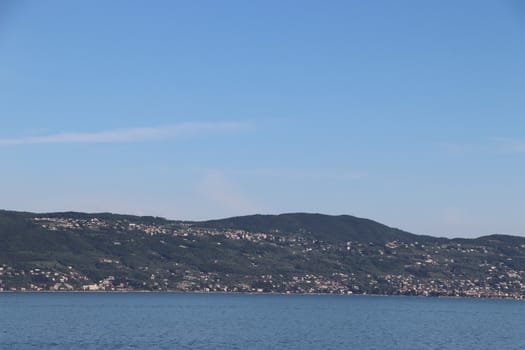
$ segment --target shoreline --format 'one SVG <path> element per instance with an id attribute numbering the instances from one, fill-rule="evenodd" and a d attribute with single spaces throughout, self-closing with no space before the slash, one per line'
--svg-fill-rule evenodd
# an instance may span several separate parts
<path id="1" fill-rule="evenodd" d="M 0 295 L 5 294 L 168 294 L 191 295 L 229 295 L 233 296 L 237 295 L 264 296 L 320 296 L 355 297 L 391 297 L 429 299 L 452 299 L 483 300 L 507 300 L 524 301 L 525 297 L 481 296 L 482 297 L 470 296 L 454 296 L 438 295 L 434 296 L 414 295 L 375 294 L 346 294 L 324 293 L 293 293 L 271 292 L 219 292 L 189 291 L 161 291 L 139 290 L 133 290 L 129 291 L 125 290 L 103 291 L 82 291 L 78 290 L 62 291 L 52 291 L 48 290 L 38 291 L 31 290 L 23 291 L 0 291 Z"/>

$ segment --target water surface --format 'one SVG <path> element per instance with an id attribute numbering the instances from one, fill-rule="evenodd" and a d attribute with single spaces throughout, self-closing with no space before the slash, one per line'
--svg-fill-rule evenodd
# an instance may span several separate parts
<path id="1" fill-rule="evenodd" d="M 317 295 L 230 295 L 208 294 L 96 293 L 0 293 L 0 349 L 321 349 L 508 349 L 525 349 L 525 302 L 506 300 L 398 297 L 327 296 Z"/>

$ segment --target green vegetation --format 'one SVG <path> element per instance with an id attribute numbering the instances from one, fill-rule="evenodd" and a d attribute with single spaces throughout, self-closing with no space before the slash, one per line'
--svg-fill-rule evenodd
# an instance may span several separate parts
<path id="1" fill-rule="evenodd" d="M 448 239 L 416 235 L 369 220 L 348 216 L 331 216 L 316 214 L 257 215 L 202 222 L 171 221 L 155 217 L 142 217 L 108 214 L 61 213 L 41 214 L 0 211 L 0 290 L 133 290 L 310 293 L 436 295 L 522 298 L 525 294 L 525 238 L 497 235 L 471 239 Z"/>

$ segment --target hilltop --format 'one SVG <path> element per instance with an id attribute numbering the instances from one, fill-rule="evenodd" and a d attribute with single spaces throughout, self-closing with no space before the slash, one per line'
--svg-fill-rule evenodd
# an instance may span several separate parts
<path id="1" fill-rule="evenodd" d="M 335 242 L 346 241 L 385 243 L 389 241 L 398 240 L 406 242 L 434 240 L 433 237 L 414 234 L 390 227 L 372 220 L 346 215 L 340 215 L 336 216 L 320 214 L 300 213 L 291 213 L 276 215 L 251 215 L 194 223 L 201 227 L 208 227 L 216 229 L 234 229 L 255 232 L 266 232 L 299 233 L 304 237 Z"/>
<path id="2" fill-rule="evenodd" d="M 0 290 L 131 290 L 314 293 L 416 295 L 439 295 L 522 298 L 525 294 L 525 237 L 494 235 L 471 239 L 451 239 L 417 235 L 370 220 L 346 215 L 335 216 L 301 213 L 274 215 L 255 215 L 200 222 L 177 221 L 156 217 L 144 217 L 106 213 L 90 214 L 73 212 L 40 214 L 22 212 L 0 211 Z"/>

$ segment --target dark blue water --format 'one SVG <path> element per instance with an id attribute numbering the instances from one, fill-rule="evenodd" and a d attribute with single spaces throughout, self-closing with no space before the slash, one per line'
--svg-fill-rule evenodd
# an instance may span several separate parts
<path id="1" fill-rule="evenodd" d="M 252 295 L 119 294 L 60 293 L 52 294 L 5 294 L 0 294 L 0 349 L 293 349 L 511 349 L 525 349 L 525 303 L 521 301 L 393 297 L 316 296 Z"/>

